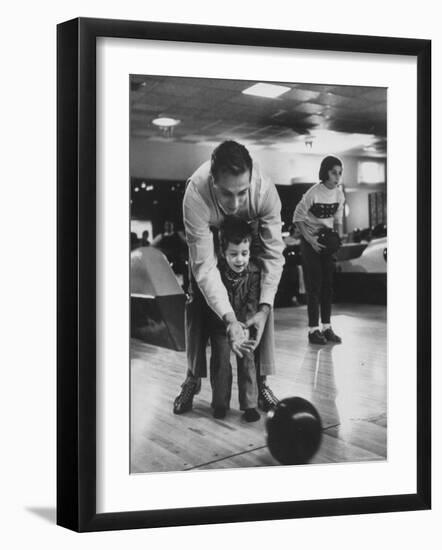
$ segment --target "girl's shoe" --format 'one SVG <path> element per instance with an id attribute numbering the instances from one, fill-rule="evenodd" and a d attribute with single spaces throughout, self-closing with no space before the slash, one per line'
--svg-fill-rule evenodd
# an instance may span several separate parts
<path id="1" fill-rule="evenodd" d="M 325 335 L 318 329 L 311 332 L 309 332 L 308 337 L 309 343 L 314 344 L 324 345 L 327 344 L 327 340 Z M 332 329 L 327 329 L 330 330 Z"/>
<path id="2" fill-rule="evenodd" d="M 334 332 L 332 328 L 328 328 L 322 332 L 323 335 L 327 341 L 334 343 L 342 343 L 342 338 L 337 335 Z"/>

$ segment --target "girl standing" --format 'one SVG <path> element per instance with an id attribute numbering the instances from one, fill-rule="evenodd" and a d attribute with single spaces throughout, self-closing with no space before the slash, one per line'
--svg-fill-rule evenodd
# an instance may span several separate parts
<path id="1" fill-rule="evenodd" d="M 319 173 L 320 182 L 314 185 L 305 193 L 295 209 L 293 220 L 301 232 L 301 249 L 307 298 L 309 331 L 308 338 L 311 344 L 325 344 L 329 341 L 335 343 L 341 343 L 341 338 L 332 330 L 331 321 L 332 289 L 334 264 L 333 253 L 328 252 L 325 246 L 318 242 L 318 235 L 321 230 L 335 231 L 342 237 L 342 229 L 343 209 L 345 200 L 343 192 L 339 185 L 343 170 L 343 163 L 337 156 L 326 156 L 321 163 Z M 319 312 L 321 316 L 322 330 L 319 325 Z"/>

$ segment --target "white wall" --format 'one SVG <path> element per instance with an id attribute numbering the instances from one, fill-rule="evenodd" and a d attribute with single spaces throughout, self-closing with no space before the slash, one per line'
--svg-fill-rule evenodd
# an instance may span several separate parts
<path id="1" fill-rule="evenodd" d="M 55 526 L 55 310 L 55 247 L 56 241 L 55 144 L 55 26 L 57 22 L 81 16 L 293 29 L 311 31 L 433 38 L 433 158 L 437 159 L 442 147 L 442 103 L 442 41 L 438 3 L 432 0 L 405 1 L 400 4 L 372 0 L 362 8 L 352 0 L 319 0 L 299 3 L 273 0 L 271 5 L 250 0 L 225 0 L 221 2 L 167 0 L 163 2 L 84 0 L 57 2 L 25 0 L 4 5 L 1 39 L 3 85 L 0 90 L 2 115 L 2 192 L 0 226 L 2 238 L 1 327 L 2 343 L 0 347 L 2 371 L 0 414 L 2 420 L 1 485 L 0 509 L 2 520 L 0 543 L 9 550 L 27 548 L 64 549 L 143 549 L 226 550 L 240 546 L 254 550 L 288 548 L 359 550 L 418 549 L 432 550 L 440 547 L 442 515 L 442 425 L 441 320 L 436 314 L 433 321 L 434 361 L 433 377 L 433 467 L 434 482 L 433 511 L 323 518 L 76 535 Z M 442 217 L 437 215 L 442 199 L 442 190 L 437 171 L 433 176 L 434 231 L 436 236 L 433 250 L 434 282 L 442 279 L 441 249 Z M 18 226 L 20 230 L 25 224 L 33 238 L 25 246 L 10 237 Z M 436 283 L 433 289 L 434 310 L 439 311 L 442 300 L 442 286 Z M 404 417 L 404 431 L 409 428 Z"/>
<path id="2" fill-rule="evenodd" d="M 156 142 L 141 138 L 132 138 L 130 156 L 131 176 L 158 179 L 186 179 L 203 162 L 210 159 L 213 147 L 205 145 L 175 142 Z M 300 183 L 312 183 L 318 181 L 319 164 L 325 155 L 307 154 L 295 154 L 273 151 L 269 149 L 250 150 L 253 157 L 260 165 L 262 169 L 272 180 L 275 184 L 288 185 L 292 183 L 292 179 L 296 178 Z M 357 177 L 357 158 L 341 156 L 345 166 L 343 182 L 351 186 L 356 185 Z"/>
<path id="3" fill-rule="evenodd" d="M 363 229 L 369 227 L 369 193 L 374 192 L 385 191 L 385 185 L 374 185 L 372 186 L 360 186 L 360 188 L 354 187 L 346 190 L 346 202 L 348 206 L 348 213 L 346 216 L 346 231 L 350 232 L 357 228 Z"/>
<path id="4" fill-rule="evenodd" d="M 187 179 L 200 164 L 209 159 L 213 149 L 211 146 L 176 142 L 157 142 L 139 138 L 132 138 L 130 156 L 131 175 L 148 179 L 182 180 Z M 285 152 L 279 152 L 268 149 L 250 150 L 253 157 L 275 184 L 290 185 L 294 180 L 299 183 L 314 183 L 318 181 L 319 166 L 324 155 L 318 155 L 310 153 L 302 154 L 292 154 Z M 350 231 L 357 227 L 363 228 L 369 226 L 368 201 L 368 193 L 375 190 L 385 190 L 385 185 L 369 186 L 358 186 L 357 179 L 358 158 L 344 155 L 338 155 L 343 160 L 344 168 L 342 184 L 353 192 L 347 194 L 350 205 L 350 211 L 347 221 L 347 229 Z"/>

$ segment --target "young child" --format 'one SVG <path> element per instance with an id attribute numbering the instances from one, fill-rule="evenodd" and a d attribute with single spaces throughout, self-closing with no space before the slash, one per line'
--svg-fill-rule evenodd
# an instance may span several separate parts
<path id="1" fill-rule="evenodd" d="M 220 229 L 220 252 L 218 266 L 222 280 L 228 292 L 229 300 L 233 310 L 238 320 L 243 323 L 257 312 L 260 298 L 260 270 L 256 264 L 250 260 L 250 248 L 252 237 L 252 232 L 247 222 L 235 217 L 226 217 Z M 230 362 L 231 348 L 228 341 L 224 323 L 216 316 L 214 312 L 210 312 L 209 323 L 209 333 L 211 345 L 210 373 L 212 389 L 212 406 L 214 410 L 213 414 L 215 418 L 224 418 L 230 403 L 232 380 L 232 368 Z M 258 394 L 257 377 L 253 352 L 245 352 L 242 358 L 237 357 L 237 371 L 240 409 L 244 411 L 244 419 L 248 422 L 255 422 L 261 417 L 256 409 L 258 401 Z M 245 331 L 244 340 L 249 339 Z"/>
<path id="2" fill-rule="evenodd" d="M 344 202 L 344 194 L 339 185 L 343 169 L 342 161 L 334 156 L 326 156 L 321 163 L 319 173 L 320 182 L 311 187 L 304 195 L 295 210 L 293 219 L 301 233 L 301 250 L 307 296 L 309 331 L 308 339 L 311 344 L 341 343 L 341 339 L 333 330 L 331 326 L 332 288 L 334 264 L 333 255 L 325 250 L 323 245 L 318 240 L 318 234 L 322 229 L 335 230 L 342 236 L 342 222 Z M 322 332 L 319 327 L 319 308 L 321 314 Z"/>

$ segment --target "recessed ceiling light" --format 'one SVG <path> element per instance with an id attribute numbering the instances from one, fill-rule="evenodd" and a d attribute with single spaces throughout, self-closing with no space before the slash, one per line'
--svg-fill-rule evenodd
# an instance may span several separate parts
<path id="1" fill-rule="evenodd" d="M 257 83 L 246 89 L 241 92 L 244 94 L 251 95 L 270 98 L 274 98 L 278 97 L 291 89 L 290 87 L 265 83 Z"/>
<path id="2" fill-rule="evenodd" d="M 172 127 L 178 125 L 180 122 L 180 120 L 168 117 L 159 117 L 153 120 L 152 121 L 152 125 L 153 124 L 160 127 Z"/>

